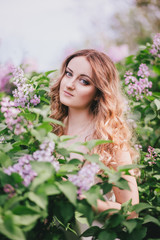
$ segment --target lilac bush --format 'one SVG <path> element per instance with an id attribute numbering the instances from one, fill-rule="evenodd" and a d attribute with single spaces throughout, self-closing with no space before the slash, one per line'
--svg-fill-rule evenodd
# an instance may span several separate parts
<path id="1" fill-rule="evenodd" d="M 151 48 L 150 51 L 150 52 L 152 55 L 157 57 L 160 58 L 160 33 L 158 33 L 154 36 L 153 41 L 153 43 Z"/>
<path id="2" fill-rule="evenodd" d="M 26 120 L 23 116 L 19 116 L 19 113 L 21 113 L 21 110 L 14 105 L 16 105 L 14 101 L 11 101 L 9 97 L 3 97 L 1 103 L 1 111 L 4 115 L 5 119 L 5 122 L 9 130 L 10 129 L 15 135 L 19 135 L 25 132 L 26 132 L 26 127 L 28 128 L 32 128 L 33 126 L 33 124 L 29 121 Z"/>
<path id="3" fill-rule="evenodd" d="M 31 154 L 27 154 L 19 158 L 17 163 L 12 166 L 7 167 L 9 168 L 4 169 L 4 172 L 9 175 L 10 175 L 15 172 L 16 173 L 18 173 L 23 179 L 23 183 L 25 186 L 29 186 L 29 185 L 32 181 L 37 175 L 37 174 L 32 168 L 30 163 L 31 161 L 46 162 L 51 162 L 57 172 L 59 169 L 59 162 L 55 159 L 53 155 L 52 155 L 54 150 L 55 144 L 54 142 L 51 142 L 47 140 L 45 140 L 40 146 L 40 150 L 35 151 L 31 156 Z"/>
<path id="4" fill-rule="evenodd" d="M 92 156 L 90 152 L 82 156 L 86 159 L 85 164 L 77 159 L 70 159 L 70 154 L 72 151 L 65 147 L 65 142 L 68 137 L 64 136 L 59 137 L 51 133 L 50 120 L 48 116 L 49 100 L 48 96 L 46 92 L 49 88 L 49 80 L 48 76 L 52 70 L 43 74 L 31 73 L 26 77 L 22 69 L 18 68 L 14 69 L 12 81 L 14 82 L 15 89 L 12 96 L 3 98 L 6 94 L 0 94 L 1 100 L 1 112 L 2 122 L 0 126 L 0 162 L 1 166 L 0 171 L 0 209 L 0 239 L 19 239 L 23 240 L 46 239 L 65 239 L 65 231 L 75 232 L 74 223 L 82 217 L 88 222 L 91 227 L 84 233 L 84 237 L 91 236 L 96 239 L 134 239 L 136 235 L 139 240 L 152 238 L 153 232 L 158 234 L 158 229 L 160 225 L 160 211 L 159 207 L 160 191 L 159 186 L 160 176 L 159 172 L 160 166 L 159 133 L 160 117 L 159 112 L 160 108 L 159 87 L 159 59 L 157 58 L 159 49 L 159 35 L 157 35 L 153 45 L 157 52 L 154 54 L 150 53 L 151 47 L 149 44 L 135 56 L 128 57 L 125 65 L 120 68 L 123 72 L 121 74 L 123 80 L 125 70 L 125 88 L 130 96 L 128 103 L 126 103 L 126 114 L 133 109 L 133 113 L 128 120 L 137 132 L 138 142 L 134 147 L 140 152 L 141 156 L 140 163 L 145 167 L 141 169 L 141 175 L 137 175 L 141 203 L 132 207 L 130 203 L 122 204 L 121 210 L 114 213 L 110 216 L 109 211 L 105 211 L 97 215 L 93 210 L 92 206 L 96 206 L 97 199 L 103 200 L 103 196 L 112 190 L 112 182 L 121 189 L 126 189 L 126 183 L 123 178 L 123 174 L 129 174 L 129 170 L 134 166 L 122 166 L 116 171 L 109 169 L 99 161 L 99 165 L 92 163 L 99 160 L 98 156 Z M 134 219 L 128 219 L 128 212 L 136 211 L 139 217 Z M 95 219 L 102 221 L 103 227 L 91 226 Z M 96 145 L 92 143 L 85 143 L 85 145 L 91 152 L 91 147 L 97 146 L 100 140 L 97 140 Z M 102 181 L 95 185 L 95 178 L 97 174 Z M 98 170 L 102 167 L 103 174 Z M 74 152 L 78 151 L 75 146 Z M 80 195 L 84 194 L 86 198 Z"/>
<path id="5" fill-rule="evenodd" d="M 40 96 L 36 96 L 38 95 L 34 94 L 35 88 L 34 90 L 33 84 L 29 83 L 28 84 L 28 79 L 25 77 L 24 72 L 20 67 L 16 67 L 18 68 L 14 68 L 12 74 L 13 72 L 14 79 L 13 77 L 13 82 L 14 84 L 17 88 L 13 91 L 13 95 L 15 99 L 14 101 L 15 105 L 16 106 L 20 106 L 23 108 L 29 108 L 31 104 L 32 105 L 35 106 L 40 103 Z"/>
<path id="6" fill-rule="evenodd" d="M 83 190 L 85 191 L 89 190 L 92 185 L 94 184 L 95 180 L 95 176 L 98 172 L 99 170 L 99 166 L 95 163 L 91 163 L 86 165 L 81 168 L 77 175 L 69 175 L 68 179 L 75 185 L 79 188 L 79 189 L 78 193 L 81 194 Z"/>
<path id="7" fill-rule="evenodd" d="M 3 92 L 10 93 L 11 89 L 11 84 L 10 86 L 9 82 L 12 76 L 11 74 L 12 70 L 12 65 L 13 67 L 12 63 L 9 62 L 5 64 L 4 65 L 0 64 L 0 92 Z"/>
<path id="8" fill-rule="evenodd" d="M 150 74 L 148 68 L 146 64 L 140 64 L 139 69 L 137 75 L 137 77 L 135 77 L 131 71 L 127 71 L 124 76 L 125 78 L 125 83 L 128 87 L 127 93 L 133 97 L 137 97 L 136 98 L 137 101 L 141 99 L 146 95 L 147 96 L 151 96 L 152 94 L 152 92 L 148 90 L 151 88 L 152 88 L 152 82 L 148 80 L 148 76 L 150 76 Z M 138 78 L 139 76 L 139 80 Z"/>
<path id="9" fill-rule="evenodd" d="M 148 149 L 148 153 L 146 155 L 147 160 L 149 165 L 156 164 L 156 159 L 158 155 L 157 154 L 155 151 L 155 149 L 153 147 L 149 146 Z"/>

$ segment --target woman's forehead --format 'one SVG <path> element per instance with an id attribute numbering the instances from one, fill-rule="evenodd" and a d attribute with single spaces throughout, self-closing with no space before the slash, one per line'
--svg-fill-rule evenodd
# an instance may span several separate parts
<path id="1" fill-rule="evenodd" d="M 90 76 L 88 77 L 92 77 L 92 68 L 90 64 L 86 58 L 87 57 L 81 56 L 77 56 L 79 57 L 75 57 L 71 59 L 67 66 L 67 68 L 68 68 L 75 73 L 80 74 L 84 74 Z"/>

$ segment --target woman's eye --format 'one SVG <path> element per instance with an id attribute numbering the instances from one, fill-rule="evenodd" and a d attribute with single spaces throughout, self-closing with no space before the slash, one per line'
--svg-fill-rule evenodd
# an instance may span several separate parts
<path id="1" fill-rule="evenodd" d="M 65 71 L 65 72 L 66 76 L 70 76 L 69 77 L 73 75 L 70 73 L 71 72 Z"/>
<path id="2" fill-rule="evenodd" d="M 80 82 L 85 85 L 89 85 L 89 81 L 88 80 L 80 79 Z"/>

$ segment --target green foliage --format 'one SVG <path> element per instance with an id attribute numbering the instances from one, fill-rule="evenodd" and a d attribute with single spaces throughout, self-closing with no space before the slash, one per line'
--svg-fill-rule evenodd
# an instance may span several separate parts
<path id="1" fill-rule="evenodd" d="M 123 76 L 126 70 L 131 70 L 136 73 L 140 64 L 145 63 L 149 68 L 151 73 L 150 80 L 153 84 L 152 92 L 152 96 L 146 96 L 138 102 L 134 97 L 129 97 L 129 103 L 131 110 L 127 117 L 135 122 L 134 127 L 138 137 L 138 144 L 142 145 L 142 150 L 140 150 L 140 164 L 127 165 L 119 167 L 117 171 L 107 168 L 103 163 L 99 161 L 99 156 L 95 154 L 91 155 L 90 152 L 95 146 L 109 142 L 102 140 L 94 140 L 83 143 L 76 143 L 67 148 L 66 142 L 74 137 L 68 136 L 63 136 L 59 137 L 52 133 L 52 128 L 50 123 L 63 124 L 53 119 L 49 118 L 50 112 L 49 104 L 50 100 L 48 96 L 50 81 L 49 76 L 54 70 L 42 74 L 34 73 L 29 80 L 34 86 L 36 92 L 40 97 L 41 102 L 37 106 L 24 109 L 22 107 L 19 115 L 27 121 L 31 121 L 34 126 L 30 128 L 24 127 L 26 130 L 24 134 L 15 135 L 14 132 L 7 128 L 4 115 L 0 112 L 1 121 L 0 128 L 0 137 L 2 137 L 0 148 L 0 233 L 0 239 L 26 240 L 29 239 L 65 240 L 68 232 L 76 236 L 81 234 L 76 229 L 76 221 L 84 222 L 88 225 L 88 229 L 81 235 L 85 237 L 91 236 L 95 239 L 105 240 L 118 238 L 122 240 L 131 239 L 154 239 L 158 238 L 160 223 L 160 139 L 160 130 L 158 127 L 160 124 L 160 61 L 149 53 L 150 46 L 148 46 L 139 51 L 136 56 L 130 56 L 122 63 L 117 64 L 120 74 L 124 91 L 127 91 Z M 129 170 L 137 167 L 141 169 L 141 175 L 137 178 L 140 197 L 140 204 L 132 206 L 130 201 L 123 204 L 120 211 L 114 209 L 110 209 L 98 214 L 94 210 L 97 206 L 97 199 L 104 200 L 104 195 L 111 191 L 113 184 L 121 189 L 129 189 L 127 181 L 122 177 L 122 173 L 129 174 Z M 55 143 L 55 148 L 53 154 L 54 159 L 59 162 L 60 166 L 59 171 L 49 162 L 43 162 L 31 161 L 32 169 L 38 174 L 28 186 L 24 186 L 22 177 L 15 172 L 10 175 L 4 174 L 4 169 L 16 163 L 18 159 L 26 154 L 32 155 L 46 139 Z M 99 166 L 103 171 L 103 175 L 97 175 L 100 181 L 99 183 L 94 185 L 87 191 L 83 191 L 83 197 L 79 196 L 77 187 L 68 180 L 68 175 L 72 175 L 77 173 L 84 163 L 77 159 L 70 159 L 70 153 L 76 153 L 82 155 L 86 161 L 99 164 Z M 155 147 L 156 156 L 146 157 L 148 146 Z M 90 153 L 84 154 L 77 150 L 79 145 L 85 145 L 88 149 Z M 133 219 L 128 219 L 129 212 L 136 211 L 140 217 Z M 102 227 L 92 225 L 95 219 L 102 223 Z M 10 187 L 10 192 L 5 191 L 5 187 Z M 6 94 L 0 94 L 1 99 Z M 13 100 L 12 96 L 9 97 Z"/>

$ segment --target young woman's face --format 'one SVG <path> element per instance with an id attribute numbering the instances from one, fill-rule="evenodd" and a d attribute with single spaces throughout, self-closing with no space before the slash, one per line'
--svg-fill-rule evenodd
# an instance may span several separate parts
<path id="1" fill-rule="evenodd" d="M 92 102 L 96 95 L 97 89 L 93 84 L 91 80 L 92 76 L 92 69 L 89 62 L 87 60 L 84 56 L 79 56 L 81 57 L 76 57 L 72 59 L 71 60 L 66 68 L 64 77 L 62 79 L 60 85 L 60 102 L 65 105 L 72 108 L 83 109 L 89 109 L 90 106 Z"/>

